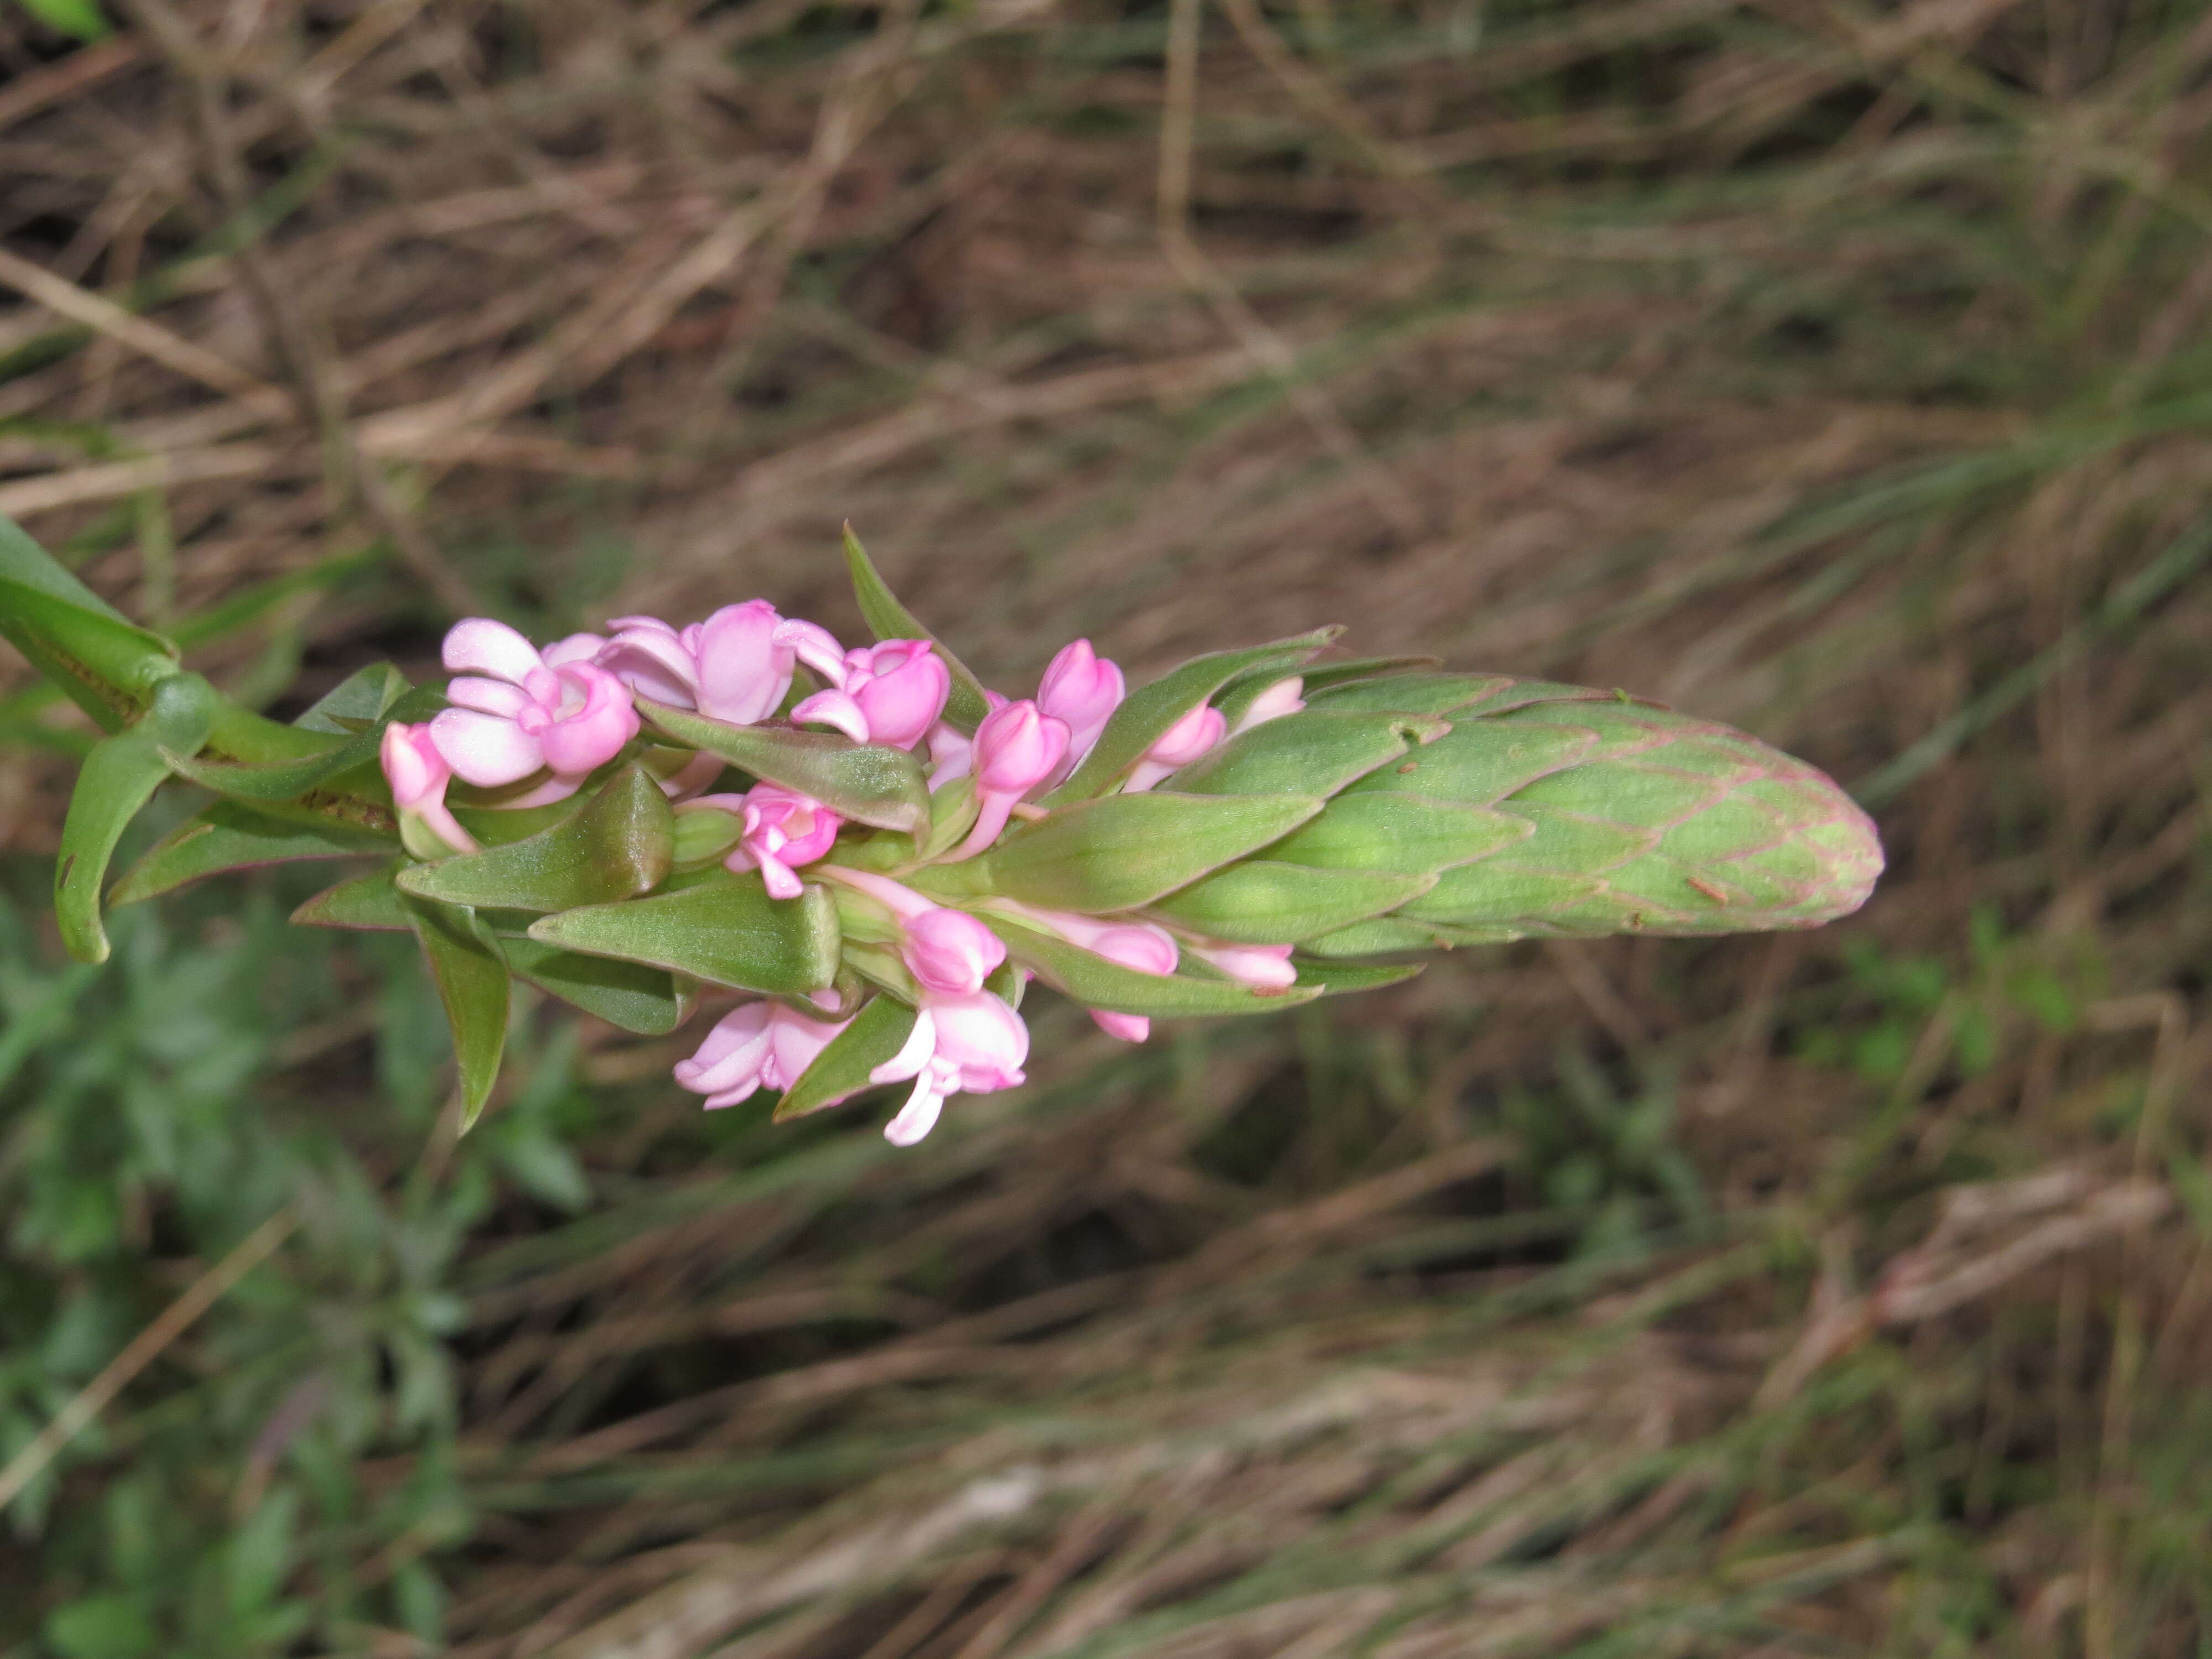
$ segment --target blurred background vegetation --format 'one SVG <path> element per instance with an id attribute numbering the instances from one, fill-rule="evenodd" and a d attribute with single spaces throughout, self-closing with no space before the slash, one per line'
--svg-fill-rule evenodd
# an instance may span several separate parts
<path id="1" fill-rule="evenodd" d="M 9 658 L 0 677 L 0 1645 L 62 1659 L 337 1654 L 847 1659 L 1873 1653 L 2188 1656 L 2212 1650 L 2212 1215 L 2205 998 L 2212 883 L 2212 9 L 2171 0 L 8 0 L 0 35 L 0 507 L 228 687 L 283 714 L 380 656 L 422 675 L 465 611 L 556 632 L 625 610 L 686 615 L 753 594 L 856 634 L 834 539 L 849 517 L 907 599 L 989 678 L 1018 690 L 1073 633 L 1145 674 L 1200 649 L 1346 621 L 1356 648 L 1631 688 L 1747 727 L 1838 774 L 1881 818 L 1893 870 L 1863 915 L 1814 935 L 1467 951 L 1400 990 L 1117 1048 L 1062 1005 L 1040 1012 L 1031 1087 L 962 1102 L 921 1150 L 886 1148 L 866 1105 L 771 1131 L 751 1107 L 708 1116 L 666 1077 L 681 1051 L 529 1008 L 493 1112 L 456 1142 L 441 1020 L 406 941 L 288 929 L 298 871 L 119 914 L 113 962 L 66 965 L 45 911 L 53 835 L 86 727 Z"/>

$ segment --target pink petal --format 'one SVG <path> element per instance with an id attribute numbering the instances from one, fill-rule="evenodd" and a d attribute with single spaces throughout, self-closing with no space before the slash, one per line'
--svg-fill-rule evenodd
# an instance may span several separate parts
<path id="1" fill-rule="evenodd" d="M 495 787 L 520 781 L 544 764 L 539 744 L 511 720 L 466 708 L 449 708 L 435 715 L 430 723 L 431 739 L 451 769 L 465 781 L 483 787 Z"/>
<path id="2" fill-rule="evenodd" d="M 840 690 L 824 690 L 804 700 L 792 709 L 791 717 L 793 725 L 823 724 L 834 726 L 860 744 L 870 741 L 869 721 L 860 705 L 849 695 Z"/>
<path id="3" fill-rule="evenodd" d="M 463 675 L 450 681 L 446 694 L 449 703 L 511 720 L 519 715 L 532 701 L 520 687 L 505 681 Z"/>
<path id="4" fill-rule="evenodd" d="M 1091 1018 L 1100 1030 L 1110 1036 L 1127 1042 L 1142 1043 L 1149 1038 L 1150 1021 L 1148 1017 L 1095 1010 L 1091 1010 Z"/>
<path id="5" fill-rule="evenodd" d="M 629 629 L 609 641 L 594 660 L 641 695 L 678 707 L 694 707 L 697 696 L 696 662 L 672 632 Z"/>
<path id="6" fill-rule="evenodd" d="M 585 698 L 580 707 L 558 719 L 543 735 L 541 741 L 547 762 L 559 772 L 587 773 L 612 759 L 640 732 L 641 720 L 627 690 L 608 672 L 589 665 L 577 665 L 559 671 L 567 685 L 581 690 Z"/>
<path id="7" fill-rule="evenodd" d="M 446 635 L 442 649 L 442 662 L 448 670 L 458 672 L 473 671 L 519 684 L 532 670 L 544 665 L 540 654 L 524 636 L 507 624 L 488 618 L 467 618 L 455 624 Z"/>
<path id="8" fill-rule="evenodd" d="M 920 742 L 943 712 L 951 690 L 950 672 L 942 659 L 925 646 L 890 672 L 879 674 L 855 694 L 866 716 L 872 741 L 908 750 Z"/>
<path id="9" fill-rule="evenodd" d="M 599 635 L 579 632 L 546 647 L 541 654 L 545 666 L 556 668 L 573 663 L 592 660 L 608 642 Z"/>
<path id="10" fill-rule="evenodd" d="M 699 710 L 716 720 L 739 726 L 757 723 L 774 714 L 790 687 L 794 656 L 789 647 L 778 647 L 775 635 L 781 619 L 767 600 L 755 600 L 720 609 L 702 624 L 696 652 Z"/>
<path id="11" fill-rule="evenodd" d="M 901 1148 L 914 1146 L 927 1136 L 940 1118 L 944 1094 L 933 1086 L 933 1079 L 924 1076 L 898 1114 L 887 1124 L 884 1131 L 886 1140 Z"/>
<path id="12" fill-rule="evenodd" d="M 873 1068 L 869 1074 L 870 1083 L 880 1085 L 915 1077 L 927 1066 L 936 1049 L 936 1024 L 929 1008 L 920 1010 L 915 1026 L 897 1054 Z"/>

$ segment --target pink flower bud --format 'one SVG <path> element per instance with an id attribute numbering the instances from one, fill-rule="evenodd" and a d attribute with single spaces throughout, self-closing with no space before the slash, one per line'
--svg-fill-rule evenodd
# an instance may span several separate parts
<path id="1" fill-rule="evenodd" d="M 909 750 L 921 741 L 943 713 L 951 689 L 950 669 L 927 641 L 891 641 L 878 645 L 871 654 L 871 675 L 854 694 L 869 723 L 870 741 Z"/>
<path id="2" fill-rule="evenodd" d="M 454 820 L 444 798 L 453 772 L 432 741 L 428 726 L 394 722 L 386 726 L 380 742 L 380 760 L 401 817 L 403 844 L 419 857 L 435 858 L 450 852 L 475 852 L 478 843 Z"/>
<path id="3" fill-rule="evenodd" d="M 1048 666 L 1042 679 L 1036 701 L 1043 713 L 1067 723 L 1071 737 L 1064 769 L 1072 771 L 1089 752 L 1126 693 L 1125 676 L 1113 661 L 1097 658 L 1088 639 L 1078 639 L 1061 649 Z"/>
<path id="4" fill-rule="evenodd" d="M 1221 941 L 1187 941 L 1188 950 L 1231 977 L 1255 987 L 1285 988 L 1296 982 L 1296 969 L 1290 961 L 1291 945 L 1244 945 Z"/>
<path id="5" fill-rule="evenodd" d="M 1226 719 L 1218 710 L 1203 703 L 1190 710 L 1158 738 L 1133 770 L 1123 793 L 1137 793 L 1151 789 L 1160 781 L 1209 751 L 1223 739 L 1226 728 Z"/>
<path id="6" fill-rule="evenodd" d="M 988 976 L 1004 962 L 1006 951 L 1003 944 L 981 921 L 963 911 L 945 907 L 934 907 L 905 921 L 902 957 L 920 984 L 932 991 L 960 996 L 981 991 Z"/>
<path id="7" fill-rule="evenodd" d="M 683 1088 L 708 1096 L 703 1105 L 711 1109 L 738 1103 L 763 1086 L 782 1091 L 793 1085 L 849 1021 L 826 1022 L 811 1018 L 778 1001 L 758 1000 L 740 1005 L 715 1025 L 695 1054 L 674 1066 L 675 1079 Z"/>
<path id="8" fill-rule="evenodd" d="M 975 738 L 973 765 L 979 791 L 1016 798 L 1042 783 L 1068 750 L 1071 734 L 1066 722 L 1043 713 L 1037 702 L 1023 699 L 994 711 L 981 723 Z"/>
<path id="9" fill-rule="evenodd" d="M 1305 706 L 1303 697 L 1303 677 L 1292 677 L 1273 684 L 1254 699 L 1227 735 L 1234 736 L 1267 721 L 1304 710 Z"/>
<path id="10" fill-rule="evenodd" d="M 1068 727 L 1065 722 L 1042 713 L 1036 702 L 1023 699 L 988 714 L 975 733 L 971 758 L 979 809 L 976 823 L 951 859 L 965 859 L 989 846 L 1004 828 L 1014 805 L 1026 793 L 1042 785 L 1054 775 L 1068 750 Z"/>

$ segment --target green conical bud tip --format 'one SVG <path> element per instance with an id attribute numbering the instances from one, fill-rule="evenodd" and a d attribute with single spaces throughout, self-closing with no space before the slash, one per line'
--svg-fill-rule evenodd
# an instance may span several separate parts
<path id="1" fill-rule="evenodd" d="M 1449 730 L 1344 782 L 1322 811 L 1257 857 L 1339 878 L 1356 872 L 1426 880 L 1419 891 L 1297 942 L 1311 953 L 1337 957 L 1540 936 L 1589 937 L 1613 933 L 1707 934 L 1815 927 L 1852 912 L 1867 900 L 1884 860 L 1872 820 L 1826 775 L 1738 731 L 1612 694 L 1539 682 L 1435 674 L 1354 680 L 1316 692 L 1304 713 L 1255 730 L 1229 750 L 1272 731 L 1279 750 L 1302 720 L 1424 716 Z M 1318 732 L 1310 766 L 1316 775 L 1337 770 L 1345 745 Z M 1215 775 L 1237 767 L 1235 757 L 1218 751 L 1208 760 Z M 1222 872 L 1197 886 L 1226 891 Z M 1163 908 L 1192 904 L 1188 893 L 1172 896 Z"/>

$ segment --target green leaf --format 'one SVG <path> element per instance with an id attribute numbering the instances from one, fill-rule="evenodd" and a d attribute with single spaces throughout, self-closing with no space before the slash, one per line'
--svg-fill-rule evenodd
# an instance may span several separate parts
<path id="1" fill-rule="evenodd" d="M 1204 934 L 1242 943 L 1289 944 L 1330 932 L 1395 908 L 1429 890 L 1439 879 L 1433 874 L 1331 869 L 1255 860 L 1231 866 L 1154 903 L 1152 910 Z"/>
<path id="2" fill-rule="evenodd" d="M 337 825 L 309 827 L 272 818 L 238 804 L 219 800 L 182 823 L 143 855 L 110 890 L 106 902 L 112 908 L 151 898 L 216 873 L 283 862 L 390 854 L 394 844 L 383 837 Z"/>
<path id="3" fill-rule="evenodd" d="M 1048 807 L 1097 795 L 1116 782 L 1178 720 L 1238 676 L 1300 665 L 1342 630 L 1333 627 L 1259 647 L 1209 654 L 1187 662 L 1161 678 L 1129 694 L 1114 713 L 1088 757 L 1067 781 L 1043 799 Z"/>
<path id="4" fill-rule="evenodd" d="M 265 804 L 295 801 L 320 787 L 343 784 L 349 773 L 362 773 L 348 793 L 382 804 L 389 796 L 382 783 L 379 757 L 384 726 L 395 720 L 416 722 L 428 719 L 447 706 L 443 695 L 428 687 L 409 690 L 374 718 L 369 731 L 326 742 L 318 752 L 274 760 L 233 762 L 199 759 L 180 753 L 170 757 L 173 769 L 193 782 L 228 798 Z M 329 728 L 327 724 L 313 728 L 319 736 Z"/>
<path id="5" fill-rule="evenodd" d="M 7 639 L 109 732 L 119 730 L 146 706 L 157 683 L 177 673 L 177 647 L 161 636 L 132 623 L 80 582 L 10 520 L 0 514 L 0 636 Z"/>
<path id="6" fill-rule="evenodd" d="M 55 30 L 87 42 L 103 39 L 112 31 L 94 0 L 21 0 L 25 7 L 37 20 Z"/>
<path id="7" fill-rule="evenodd" d="M 562 948 L 658 966 L 723 986 L 781 994 L 804 994 L 826 988 L 836 976 L 840 938 L 835 903 L 823 887 L 809 884 L 797 899 L 770 899 L 757 872 L 734 877 L 716 872 L 716 878 L 684 890 L 617 903 L 586 907 L 544 917 L 529 928 L 531 939 Z"/>
<path id="8" fill-rule="evenodd" d="M 716 755 L 756 776 L 805 793 L 846 817 L 876 827 L 916 834 L 925 832 L 930 822 L 929 794 L 919 764 L 912 753 L 886 745 L 860 745 L 841 735 L 766 726 L 733 726 L 641 697 L 637 706 L 654 727 L 679 742 Z"/>
<path id="9" fill-rule="evenodd" d="M 775 1121 L 784 1121 L 838 1103 L 871 1085 L 870 1073 L 896 1055 L 910 1036 L 918 1016 L 915 1010 L 888 996 L 878 995 L 864 1006 L 848 1026 L 826 1046 L 778 1103 L 772 1115 Z"/>
<path id="10" fill-rule="evenodd" d="M 1451 730 L 1445 721 L 1396 713 L 1330 712 L 1309 709 L 1267 721 L 1216 747 L 1173 775 L 1169 783 L 1176 793 L 1255 795 L 1288 793 L 1332 796 L 1352 781 L 1406 755 L 1415 744 L 1430 743 Z"/>
<path id="11" fill-rule="evenodd" d="M 1137 908 L 1288 833 L 1322 808 L 1318 797 L 1292 795 L 1248 797 L 1147 792 L 1085 801 L 1064 807 L 1019 830 L 989 853 L 961 863 L 929 866 L 913 873 L 912 884 L 941 897 L 1005 896 L 1042 906 L 1095 914 Z"/>
<path id="12" fill-rule="evenodd" d="M 513 975 L 557 998 L 624 1030 L 641 1036 L 656 1036 L 668 1035 L 683 1024 L 696 1006 L 696 985 L 689 980 L 646 964 L 558 949 L 526 938 L 502 939 L 501 946 Z"/>
<path id="13" fill-rule="evenodd" d="M 1055 936 L 983 913 L 978 915 L 1006 945 L 1010 957 L 1034 971 L 1043 982 L 1086 1006 L 1111 1012 L 1162 1018 L 1197 1017 L 1267 1013 L 1310 1000 L 1321 991 L 1303 992 L 1294 988 L 1254 987 L 1234 980 L 1151 974 L 1121 964 Z"/>
<path id="14" fill-rule="evenodd" d="M 949 649 L 907 611 L 883 580 L 848 523 L 843 529 L 843 548 L 860 610 L 877 639 L 927 639 L 951 672 L 951 686 L 945 713 L 953 723 L 973 730 L 990 711 L 981 682 Z"/>
<path id="15" fill-rule="evenodd" d="M 416 898 L 402 897 L 428 962 L 451 1030 L 463 1101 L 462 1132 L 473 1126 L 495 1084 L 503 1050 L 509 1007 L 509 969 L 498 942 L 482 921 L 466 908 Z"/>
<path id="16" fill-rule="evenodd" d="M 56 916 L 64 945 L 78 961 L 105 961 L 110 950 L 100 917 L 101 888 L 112 854 L 125 828 L 169 773 L 162 751 L 196 750 L 204 739 L 214 718 L 218 694 L 198 675 L 176 674 L 159 684 L 146 712 L 134 727 L 100 741 L 87 757 L 77 780 L 63 828 L 55 891 Z"/>
<path id="17" fill-rule="evenodd" d="M 1335 686 L 1352 681 L 1421 672 L 1437 673 L 1442 667 L 1438 659 L 1423 654 L 1342 659 L 1311 664 L 1301 672 L 1307 701 Z M 1503 677 L 1478 677 L 1494 679 Z"/>
<path id="18" fill-rule="evenodd" d="M 479 852 L 448 857 L 408 869 L 398 878 L 402 891 L 444 902 L 544 913 L 619 902 L 652 890 L 671 872 L 674 849 L 674 817 L 659 785 L 641 765 L 628 765 L 580 810 L 535 836 Z"/>
<path id="19" fill-rule="evenodd" d="M 414 915 L 394 878 L 407 865 L 396 861 L 387 868 L 343 882 L 313 896 L 299 906 L 289 918 L 294 924 L 367 931 L 407 932 L 415 927 Z"/>
<path id="20" fill-rule="evenodd" d="M 1270 860 L 1320 867 L 1418 873 L 1437 871 L 1488 856 L 1530 836 L 1533 827 L 1527 818 L 1505 811 L 1395 792 L 1346 793 L 1331 801 L 1322 813 L 1265 850 Z"/>
<path id="21" fill-rule="evenodd" d="M 1419 975 L 1428 964 L 1425 963 L 1395 964 L 1364 964 L 1292 957 L 1299 987 L 1318 987 L 1325 996 L 1371 990 L 1405 981 Z"/>

